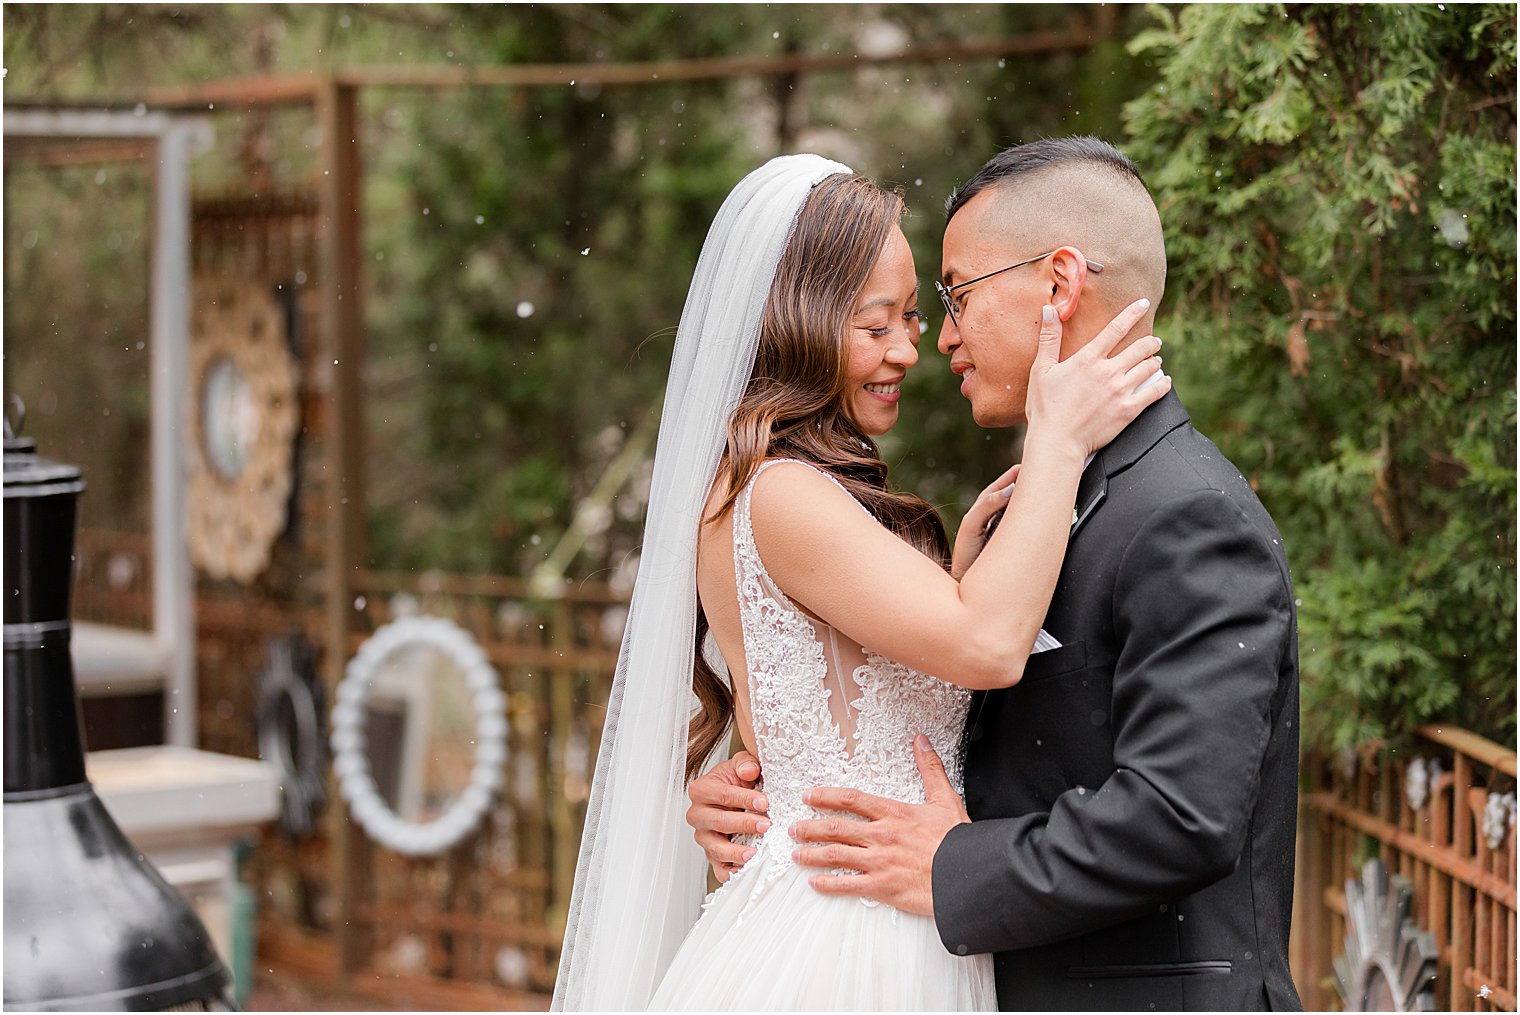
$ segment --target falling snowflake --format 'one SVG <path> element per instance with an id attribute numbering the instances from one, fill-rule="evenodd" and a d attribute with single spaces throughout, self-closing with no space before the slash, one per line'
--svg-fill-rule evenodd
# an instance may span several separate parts
<path id="1" fill-rule="evenodd" d="M 1470 235 L 1468 224 L 1468 216 L 1453 209 L 1446 209 L 1440 216 L 1437 227 L 1447 245 L 1456 248 L 1461 248 L 1467 245 Z"/>

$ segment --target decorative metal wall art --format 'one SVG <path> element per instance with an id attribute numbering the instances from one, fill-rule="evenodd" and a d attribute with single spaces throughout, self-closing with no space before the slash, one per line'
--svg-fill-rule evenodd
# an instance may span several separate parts
<path id="1" fill-rule="evenodd" d="M 259 693 L 257 720 L 260 758 L 273 764 L 278 771 L 281 790 L 280 829 L 292 839 L 304 839 L 313 833 L 315 818 L 325 804 L 326 738 L 323 731 L 324 695 L 313 664 L 314 651 L 302 636 L 294 635 L 269 641 L 269 663 L 258 673 Z"/>
<path id="2" fill-rule="evenodd" d="M 273 542 L 285 530 L 292 482 L 293 441 L 299 424 L 295 365 L 286 336 L 285 313 L 269 287 L 259 282 L 203 272 L 195 276 L 189 372 L 192 383 L 188 489 L 188 535 L 192 560 L 209 575 L 248 583 L 267 567 Z"/>
<path id="3" fill-rule="evenodd" d="M 1419 929 L 1410 916 L 1413 891 L 1408 879 L 1398 875 L 1390 878 L 1380 858 L 1368 860 L 1363 867 L 1361 879 L 1348 879 L 1345 884 L 1346 926 L 1345 952 L 1334 960 L 1336 985 L 1346 1011 L 1429 1011 L 1434 1009 L 1438 951 L 1433 934 Z"/>

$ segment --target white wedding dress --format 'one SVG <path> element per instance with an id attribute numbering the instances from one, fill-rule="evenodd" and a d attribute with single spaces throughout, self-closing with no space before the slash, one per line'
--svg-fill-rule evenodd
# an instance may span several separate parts
<path id="1" fill-rule="evenodd" d="M 954 956 L 943 948 L 932 918 L 902 912 L 871 901 L 818 894 L 807 881 L 818 870 L 795 865 L 788 828 L 797 821 L 823 816 L 802 802 L 803 791 L 818 785 L 846 787 L 907 802 L 923 802 L 924 794 L 911 743 L 919 732 L 929 737 L 958 793 L 962 785 L 962 732 L 971 692 L 868 652 L 837 631 L 799 611 L 770 579 L 756 547 L 750 517 L 751 482 L 736 500 L 733 516 L 734 562 L 753 720 L 772 826 L 755 844 L 756 854 L 705 902 L 701 916 L 679 949 L 649 1004 L 657 1010 L 996 1010 L 991 956 Z"/>

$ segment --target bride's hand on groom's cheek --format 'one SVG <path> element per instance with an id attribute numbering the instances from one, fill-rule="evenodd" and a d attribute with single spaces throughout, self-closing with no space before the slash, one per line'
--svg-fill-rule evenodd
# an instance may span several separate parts
<path id="1" fill-rule="evenodd" d="M 828 818 L 798 822 L 789 832 L 800 845 L 793 857 L 802 866 L 860 871 L 852 875 L 815 875 L 809 883 L 822 894 L 873 898 L 903 911 L 933 916 L 932 868 L 934 855 L 950 828 L 970 820 L 939 759 L 925 737 L 919 736 L 914 743 L 917 763 L 924 782 L 926 802 L 916 806 L 851 790 L 827 787 L 811 789 L 803 800 L 816 809 L 843 812 L 866 819 Z"/>
<path id="2" fill-rule="evenodd" d="M 1143 409 L 1170 391 L 1171 379 L 1161 372 L 1160 340 L 1153 335 L 1143 336 L 1119 348 L 1120 343 L 1142 322 L 1151 302 L 1143 298 L 1128 305 L 1081 348 L 1064 360 L 1060 359 L 1063 325 L 1053 306 L 1044 306 L 1036 357 L 1031 370 L 1026 406 L 1028 425 L 1025 451 L 1035 432 L 1082 455 L 1096 452 L 1121 432 Z"/>
<path id="3" fill-rule="evenodd" d="M 755 852 L 755 848 L 732 842 L 732 836 L 739 834 L 762 834 L 770 828 L 767 798 L 756 791 L 761 774 L 758 762 L 748 751 L 741 751 L 692 782 L 688 788 L 688 796 L 692 804 L 686 815 L 687 823 L 693 828 L 695 841 L 704 851 L 718 881 L 724 884 Z"/>

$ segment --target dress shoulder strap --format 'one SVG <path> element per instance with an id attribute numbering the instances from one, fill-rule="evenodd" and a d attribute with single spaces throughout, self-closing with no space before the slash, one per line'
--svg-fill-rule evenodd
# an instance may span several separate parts
<path id="1" fill-rule="evenodd" d="M 765 594 L 798 613 L 802 613 L 772 580 L 762 560 L 754 536 L 751 515 L 751 496 L 756 480 L 769 467 L 784 462 L 796 462 L 824 475 L 848 494 L 847 489 L 825 471 L 807 462 L 795 459 L 771 459 L 762 463 L 736 499 L 733 514 L 733 539 L 735 570 L 741 604 L 758 605 Z M 856 500 L 858 506 L 869 515 L 869 511 Z"/>

